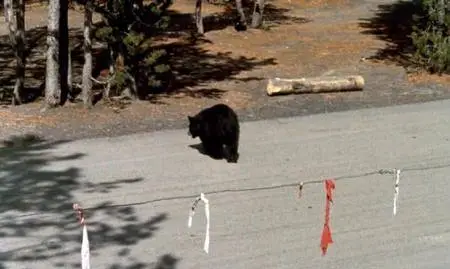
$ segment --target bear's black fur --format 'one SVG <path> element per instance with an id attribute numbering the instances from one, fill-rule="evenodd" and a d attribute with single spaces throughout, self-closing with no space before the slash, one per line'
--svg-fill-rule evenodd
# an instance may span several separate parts
<path id="1" fill-rule="evenodd" d="M 202 143 L 204 151 L 213 158 L 222 158 L 225 156 L 228 162 L 237 163 L 239 156 L 238 150 L 240 129 L 237 115 L 230 107 L 224 104 L 216 104 L 214 106 L 204 109 L 194 116 L 188 116 L 189 124 L 189 130 L 188 134 L 194 138 L 199 137 Z M 223 146 L 227 149 L 225 154 Z"/>
<path id="2" fill-rule="evenodd" d="M 247 29 L 247 24 L 246 26 L 245 22 L 241 22 L 240 20 L 237 20 L 235 23 L 234 27 L 236 31 L 240 32 L 242 31 L 246 31 Z"/>

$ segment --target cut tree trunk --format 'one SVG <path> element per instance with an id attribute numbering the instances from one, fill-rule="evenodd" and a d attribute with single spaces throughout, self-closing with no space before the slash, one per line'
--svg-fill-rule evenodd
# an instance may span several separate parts
<path id="1" fill-rule="evenodd" d="M 252 28 L 258 28 L 262 26 L 263 17 L 263 13 L 265 2 L 264 0 L 254 0 L 254 7 L 251 24 Z"/>
<path id="2" fill-rule="evenodd" d="M 314 93 L 330 92 L 343 91 L 351 91 L 362 90 L 364 83 L 364 78 L 361 76 L 343 76 L 339 77 L 333 76 L 326 77 L 303 78 L 297 79 L 281 79 L 277 78 L 273 79 L 269 79 L 266 90 L 269 96 L 287 94 Z"/>
<path id="3" fill-rule="evenodd" d="M 93 105 L 93 98 L 92 87 L 93 83 L 91 79 L 92 73 L 92 43 L 91 39 L 92 19 L 92 0 L 87 0 L 85 5 L 84 24 L 84 61 L 82 79 L 82 93 L 84 106 L 87 108 L 91 108 Z"/>
<path id="4" fill-rule="evenodd" d="M 202 14 L 202 0 L 196 0 L 195 12 L 195 16 L 197 31 L 200 34 L 204 34 L 204 28 Z"/>
<path id="5" fill-rule="evenodd" d="M 48 13 L 48 31 L 47 38 L 46 69 L 45 96 L 45 108 L 50 108 L 58 106 L 60 104 L 61 96 L 61 88 L 59 76 L 59 34 L 60 12 L 60 4 L 59 0 L 49 0 Z"/>

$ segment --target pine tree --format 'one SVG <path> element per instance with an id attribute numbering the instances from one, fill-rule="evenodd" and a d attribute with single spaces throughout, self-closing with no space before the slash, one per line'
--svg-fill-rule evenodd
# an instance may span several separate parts
<path id="1" fill-rule="evenodd" d="M 156 1 L 146 4 L 141 1 L 119 0 L 107 0 L 103 6 L 96 6 L 95 8 L 103 17 L 105 23 L 104 27 L 97 29 L 96 33 L 96 37 L 107 44 L 114 66 L 109 70 L 114 70 L 114 79 L 112 85 L 118 95 L 125 95 L 133 99 L 140 98 L 144 98 L 153 91 L 159 88 L 166 86 L 165 79 L 170 72 L 170 67 L 166 64 L 167 56 L 165 50 L 157 50 L 152 47 L 151 37 L 163 31 L 168 25 L 168 16 L 166 16 L 167 8 L 171 5 L 171 1 Z"/>

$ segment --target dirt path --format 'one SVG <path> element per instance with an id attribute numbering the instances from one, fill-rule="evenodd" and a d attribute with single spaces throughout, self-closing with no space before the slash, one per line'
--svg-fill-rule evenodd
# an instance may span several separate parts
<path id="1" fill-rule="evenodd" d="M 219 102 L 227 103 L 236 108 L 243 119 L 254 119 L 325 112 L 372 106 L 380 106 L 448 98 L 450 94 L 450 77 L 422 74 L 411 76 L 406 74 L 398 59 L 403 53 L 395 49 L 397 45 L 387 31 L 380 30 L 395 26 L 396 20 L 391 11 L 376 15 L 376 10 L 392 10 L 394 1 L 386 0 L 326 0 L 296 1 L 281 0 L 270 2 L 266 9 L 265 30 L 250 30 L 246 32 L 236 32 L 232 26 L 220 24 L 204 23 L 207 30 L 205 38 L 208 42 L 198 43 L 193 46 L 174 46 L 173 61 L 181 87 L 170 93 L 158 95 L 150 102 L 139 102 L 120 108 L 99 104 L 91 111 L 87 112 L 77 103 L 45 113 L 40 113 L 40 102 L 12 108 L 6 107 L 0 111 L 3 118 L 0 136 L 29 131 L 41 133 L 55 138 L 62 137 L 72 138 L 96 135 L 112 135 L 140 131 L 184 126 L 186 114 L 191 114 L 208 105 Z M 365 77 L 366 86 L 363 92 L 267 97 L 263 89 L 269 77 L 297 77 L 359 73 Z M 35 60 L 29 63 L 33 72 L 28 71 L 30 87 L 39 87 L 38 81 L 43 81 L 45 62 L 42 57 L 45 49 L 45 23 L 47 16 L 45 7 L 33 6 L 28 11 L 27 28 L 35 31 L 38 36 L 34 52 Z M 191 13 L 194 6 L 191 0 L 176 1 L 172 9 L 184 16 Z M 3 64 L 4 71 L 0 78 L 3 86 L 12 84 L 13 60 Z M 82 24 L 82 14 L 71 10 L 69 23 L 72 28 Z M 216 14 L 223 11 L 220 7 L 205 4 L 204 14 Z M 184 35 L 173 41 L 180 45 L 190 29 L 184 29 Z M 5 24 L 0 24 L 0 31 L 5 34 Z M 397 37 L 406 34 L 396 32 Z M 386 42 L 387 37 L 394 42 Z M 40 32 L 35 29 L 41 25 Z"/>

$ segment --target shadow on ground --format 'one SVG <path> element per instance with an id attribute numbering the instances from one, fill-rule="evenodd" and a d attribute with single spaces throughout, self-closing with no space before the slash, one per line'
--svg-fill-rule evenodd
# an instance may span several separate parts
<path id="1" fill-rule="evenodd" d="M 189 97 L 219 99 L 225 91 L 215 88 L 203 88 L 192 90 L 188 88 L 211 82 L 229 79 L 233 80 L 233 77 L 243 71 L 247 71 L 260 66 L 277 64 L 274 58 L 260 59 L 245 56 L 233 57 L 231 52 L 211 52 L 201 46 L 209 41 L 200 37 L 191 36 L 186 38 L 181 37 L 173 43 L 155 46 L 154 49 L 165 49 L 169 56 L 168 60 L 172 69 L 171 86 L 160 91 L 154 92 L 154 94 L 160 93 L 170 95 L 181 90 Z M 43 96 L 45 87 L 45 48 L 46 28 L 42 27 L 27 31 L 28 48 L 27 49 L 29 57 L 27 58 L 25 88 L 26 94 L 24 102 L 32 102 Z M 0 75 L 0 102 L 6 105 L 10 104 L 12 88 L 15 82 L 15 60 L 13 52 L 9 45 L 8 36 L 0 36 L 0 67 L 3 71 Z M 81 83 L 81 75 L 83 62 L 82 41 L 82 32 L 78 29 L 71 29 L 72 65 L 74 83 Z M 94 51 L 94 65 L 93 76 L 97 77 L 102 70 L 108 69 L 107 51 L 100 48 Z M 236 78 L 236 80 L 260 80 L 264 78 Z M 157 102 L 158 96 L 153 95 L 148 98 L 153 102 Z M 74 96 L 80 93 L 76 91 Z"/>
<path id="2" fill-rule="evenodd" d="M 37 4 L 38 3 L 47 2 L 43 0 L 24 0 L 25 5 Z M 0 2 L 0 11 L 3 12 L 4 12 L 4 2 Z"/>
<path id="3" fill-rule="evenodd" d="M 26 31 L 26 63 L 24 103 L 31 102 L 43 96 L 43 92 L 45 88 L 46 50 L 47 46 L 46 44 L 47 26 L 42 27 L 37 27 Z M 0 68 L 2 71 L 0 74 L 0 104 L 10 104 L 12 90 L 15 83 L 15 70 L 16 62 L 13 51 L 11 47 L 8 34 L 0 36 Z M 82 33 L 81 29 L 74 28 L 69 30 L 70 45 L 72 52 L 72 68 L 75 82 L 80 80 L 83 62 L 82 51 Z"/>
<path id="4" fill-rule="evenodd" d="M 380 60 L 385 60 L 393 62 L 402 66 L 407 67 L 411 65 L 411 54 L 413 51 L 412 42 L 410 36 L 413 29 L 413 18 L 417 10 L 413 2 L 409 1 L 399 1 L 392 4 L 387 4 L 379 5 L 376 13 L 374 17 L 370 18 L 361 19 L 359 26 L 366 29 L 361 33 L 374 35 L 381 40 L 386 41 L 387 43 L 386 47 L 380 50 L 373 56 L 369 59 Z"/>
<path id="5" fill-rule="evenodd" d="M 27 101 L 35 100 L 39 91 L 39 86 L 45 79 L 45 52 L 40 48 L 44 48 L 46 43 L 45 42 L 47 27 L 38 27 L 33 29 L 26 31 L 26 53 L 27 59 L 26 68 L 25 91 L 28 93 L 23 97 Z M 16 63 L 13 51 L 10 44 L 9 35 L 0 36 L 0 68 L 2 71 L 0 75 L 0 101 L 4 103 L 9 103 L 12 89 L 15 82 L 15 69 Z"/>
<path id="6" fill-rule="evenodd" d="M 173 71 L 166 88 L 155 91 L 148 98 L 151 102 L 158 103 L 158 94 L 171 95 L 180 91 L 185 95 L 196 98 L 205 98 L 218 99 L 226 92 L 217 88 L 203 87 L 201 85 L 226 80 L 260 80 L 265 78 L 260 77 L 236 78 L 234 77 L 244 71 L 248 71 L 264 65 L 276 65 L 275 58 L 259 59 L 243 56 L 234 56 L 231 51 L 225 52 L 218 52 L 208 51 L 204 45 L 210 41 L 195 34 L 195 26 L 192 13 L 181 13 L 174 11 L 170 11 L 170 26 L 164 33 L 152 37 L 156 40 L 175 37 L 177 41 L 163 45 L 155 43 L 155 49 L 166 49 L 169 56 L 169 64 Z M 24 102 L 32 102 L 43 96 L 45 76 L 46 27 L 33 28 L 26 32 L 28 57 L 27 58 L 25 87 L 26 91 Z M 12 49 L 9 44 L 9 37 L 0 35 L 0 67 L 3 71 L 0 75 L 0 101 L 4 104 L 10 104 L 12 88 L 15 82 L 15 61 Z M 305 23 L 307 19 L 288 16 L 289 9 L 280 8 L 272 3 L 266 3 L 264 14 L 265 30 L 280 24 Z M 72 56 L 73 81 L 77 84 L 81 83 L 81 76 L 83 60 L 82 47 L 82 34 L 81 29 L 70 29 L 70 37 Z M 207 31 L 221 30 L 228 26 L 233 26 L 236 15 L 234 4 L 223 12 L 204 17 L 204 24 Z M 99 49 L 94 52 L 94 64 L 93 77 L 98 77 L 102 70 L 107 70 L 108 54 Z M 247 17 L 250 21 L 253 6 L 251 1 L 244 2 Z M 73 97 L 79 95 L 79 90 L 75 87 Z M 96 85 L 100 91 L 101 85 Z"/>
<path id="7" fill-rule="evenodd" d="M 166 49 L 170 56 L 169 61 L 174 73 L 174 80 L 168 92 L 169 93 L 196 86 L 200 86 L 205 83 L 216 82 L 227 80 L 231 81 L 236 80 L 238 81 L 261 80 L 265 78 L 261 77 L 254 77 L 236 78 L 235 76 L 244 71 L 248 71 L 258 67 L 269 65 L 276 65 L 276 59 L 272 58 L 260 59 L 254 57 L 238 56 L 240 57 L 233 56 L 231 51 L 223 52 L 211 52 L 201 46 L 211 41 L 201 38 L 195 38 L 176 42 L 162 48 Z M 193 91 L 186 93 L 192 97 L 221 97 L 217 94 L 221 92 L 213 88 L 211 96 L 211 90 L 201 89 L 202 90 Z"/>
<path id="8" fill-rule="evenodd" d="M 144 180 L 140 178 L 119 180 L 103 183 L 90 182 L 80 179 L 81 171 L 78 167 L 61 168 L 64 162 L 84 158 L 84 153 L 77 153 L 58 156 L 50 151 L 68 142 L 68 141 L 49 142 L 33 135 L 24 135 L 5 140 L 0 148 L 0 201 L 0 235 L 3 241 L 0 263 L 0 268 L 25 268 L 31 262 L 37 264 L 42 263 L 54 268 L 80 268 L 81 232 L 81 228 L 76 219 L 72 206 L 75 201 L 74 191 L 104 194 L 125 184 L 129 185 Z M 178 258 L 171 255 L 160 257 L 158 261 L 153 263 L 138 259 L 130 254 L 130 247 L 153 236 L 162 222 L 168 218 L 165 212 L 143 220 L 137 215 L 133 206 L 111 207 L 112 201 L 105 201 L 85 211 L 89 226 L 91 249 L 91 261 L 97 255 L 97 251 L 107 247 L 117 249 L 119 253 L 111 253 L 112 257 L 106 264 L 110 269 L 121 268 L 175 268 Z"/>
<path id="9" fill-rule="evenodd" d="M 170 53 L 169 61 L 174 73 L 174 80 L 169 89 L 164 93 L 169 94 L 178 92 L 182 92 L 189 96 L 194 97 L 219 98 L 223 95 L 224 91 L 214 88 L 201 88 L 202 84 L 227 80 L 231 83 L 234 81 L 243 81 L 262 80 L 266 78 L 262 77 L 250 77 L 238 78 L 235 76 L 244 71 L 249 71 L 259 67 L 270 65 L 277 65 L 276 58 L 258 59 L 254 57 L 240 56 L 234 56 L 232 51 L 216 52 L 208 51 L 203 45 L 213 43 L 206 38 L 195 34 L 196 28 L 192 13 L 182 13 L 171 11 L 170 16 L 170 25 L 167 32 L 170 36 L 179 38 L 179 41 L 170 44 L 156 47 L 165 49 Z M 267 3 L 264 9 L 264 29 L 268 30 L 277 25 L 288 24 L 297 24 L 309 22 L 309 20 L 288 15 L 289 9 L 280 8 L 271 3 Z M 233 27 L 236 20 L 236 11 L 233 1 L 223 12 L 217 13 L 204 17 L 204 22 L 205 32 L 222 30 L 229 26 Z M 254 2 L 247 1 L 242 1 L 249 25 Z M 190 88 L 201 86 L 200 89 L 190 89 Z"/>
<path id="10" fill-rule="evenodd" d="M 167 43 L 154 45 L 152 49 L 157 50 L 165 50 L 167 53 L 167 63 L 171 68 L 171 74 L 169 80 L 168 87 L 152 91 L 147 97 L 149 101 L 157 104 L 162 102 L 160 97 L 171 97 L 175 98 L 187 96 L 194 98 L 200 98 L 219 99 L 227 91 L 212 87 L 203 87 L 203 85 L 228 80 L 232 83 L 235 81 L 241 81 L 262 80 L 266 78 L 262 77 L 235 77 L 244 71 L 249 71 L 256 68 L 269 65 L 276 65 L 276 58 L 271 58 L 259 59 L 255 57 L 239 56 L 233 55 L 231 51 L 223 52 L 218 52 L 207 50 L 206 45 L 212 43 L 208 38 L 195 35 L 189 35 L 187 36 L 180 36 L 174 41 Z M 108 54 L 106 51 L 98 53 L 98 63 L 97 70 L 107 70 Z M 158 40 L 161 36 L 155 38 Z"/>
<path id="11" fill-rule="evenodd" d="M 201 154 L 209 157 L 215 160 L 221 160 L 225 158 L 225 156 L 223 155 L 218 156 L 214 156 L 210 154 L 207 152 L 206 151 L 203 146 L 202 143 L 197 143 L 199 144 L 193 144 L 189 145 L 189 147 L 196 150 Z"/>
<path id="12" fill-rule="evenodd" d="M 269 30 L 279 25 L 300 24 L 310 22 L 310 19 L 299 17 L 289 15 L 290 9 L 286 8 L 281 8 L 274 4 L 274 1 L 267 1 L 264 8 L 264 13 L 263 17 L 264 25 L 263 30 Z M 223 7 L 225 7 L 223 12 L 218 12 L 208 15 L 204 15 L 203 19 L 204 29 L 205 33 L 209 32 L 222 30 L 228 27 L 234 27 L 234 24 L 237 20 L 237 13 L 234 1 L 231 1 Z M 193 13 L 182 13 L 171 10 L 169 14 L 170 16 L 170 26 L 167 32 L 172 36 L 179 36 L 179 34 L 189 32 L 196 32 L 196 25 Z M 250 25 L 253 11 L 253 1 L 244 1 L 242 2 L 248 25 Z M 193 1 L 192 6 L 194 11 L 195 4 Z M 203 5 L 207 4 L 205 1 Z"/>

